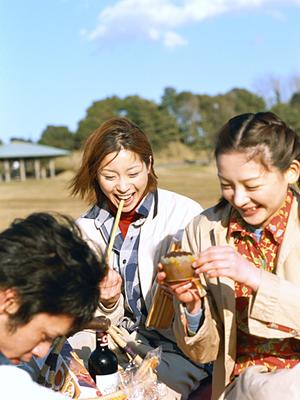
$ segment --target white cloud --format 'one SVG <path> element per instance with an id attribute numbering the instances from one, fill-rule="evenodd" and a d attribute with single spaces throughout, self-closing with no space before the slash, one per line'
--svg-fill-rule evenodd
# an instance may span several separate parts
<path id="1" fill-rule="evenodd" d="M 149 29 L 149 38 L 154 41 L 156 41 L 160 39 L 160 34 L 159 30 L 158 30 L 154 28 L 153 29 Z"/>
<path id="2" fill-rule="evenodd" d="M 177 46 L 179 46 L 187 44 L 186 40 L 176 33 L 176 32 L 175 32 L 170 31 L 166 32 L 163 39 L 163 43 L 166 47 L 173 48 Z"/>
<path id="3" fill-rule="evenodd" d="M 293 4 L 300 5 L 300 0 L 116 0 L 114 5 L 104 8 L 98 16 L 98 23 L 95 29 L 89 32 L 85 30 L 85 36 L 90 40 L 115 39 L 122 40 L 131 38 L 161 42 L 165 47 L 174 47 L 187 44 L 187 41 L 177 32 L 183 27 L 196 22 L 235 10 L 264 7 L 264 12 L 267 5 L 272 6 Z"/>

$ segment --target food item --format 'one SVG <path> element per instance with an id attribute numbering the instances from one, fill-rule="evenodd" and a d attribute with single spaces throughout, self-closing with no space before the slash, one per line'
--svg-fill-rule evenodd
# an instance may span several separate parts
<path id="1" fill-rule="evenodd" d="M 135 375 L 135 379 L 138 380 L 142 381 L 148 376 L 146 375 L 152 374 L 154 369 L 156 369 L 159 363 L 159 359 L 156 357 L 151 357 L 153 358 L 145 359 L 143 363 L 137 371 Z"/>
<path id="2" fill-rule="evenodd" d="M 194 270 L 191 264 L 197 259 L 192 253 L 179 250 L 175 250 L 177 251 L 172 251 L 166 254 L 166 256 L 162 257 L 161 262 L 164 268 L 164 272 L 165 272 L 167 276 L 166 278 L 166 282 L 172 282 L 189 280 L 194 278 Z"/>
<path id="3" fill-rule="evenodd" d="M 125 400 L 127 399 L 127 395 L 125 394 L 123 390 L 119 390 L 117 391 L 100 397 L 101 400 Z"/>

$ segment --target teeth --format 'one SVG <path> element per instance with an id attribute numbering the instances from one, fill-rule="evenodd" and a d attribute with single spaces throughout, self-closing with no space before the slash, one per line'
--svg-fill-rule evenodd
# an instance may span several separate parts
<path id="1" fill-rule="evenodd" d="M 126 196 L 116 196 L 121 200 L 126 200 L 130 198 L 132 196 L 130 195 Z"/>

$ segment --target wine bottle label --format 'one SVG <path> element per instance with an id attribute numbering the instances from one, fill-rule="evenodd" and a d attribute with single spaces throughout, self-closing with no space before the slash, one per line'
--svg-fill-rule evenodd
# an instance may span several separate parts
<path id="1" fill-rule="evenodd" d="M 97 331 L 97 341 L 101 347 L 107 347 L 108 345 L 108 336 L 107 334 L 103 332 L 99 333 Z"/>
<path id="2" fill-rule="evenodd" d="M 116 373 L 105 375 L 96 375 L 96 384 L 102 395 L 113 393 L 113 392 L 118 390 L 119 380 L 119 374 L 117 371 Z"/>

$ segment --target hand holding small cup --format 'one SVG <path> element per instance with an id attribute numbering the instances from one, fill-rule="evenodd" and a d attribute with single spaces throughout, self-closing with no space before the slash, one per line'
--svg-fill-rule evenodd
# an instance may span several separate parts
<path id="1" fill-rule="evenodd" d="M 175 282 L 181 282 L 194 279 L 195 278 L 194 271 L 192 264 L 196 259 L 196 258 L 192 253 L 178 250 L 169 253 L 165 256 L 161 258 L 161 264 L 163 265 L 163 269 L 166 275 L 165 281 L 168 283 Z"/>

